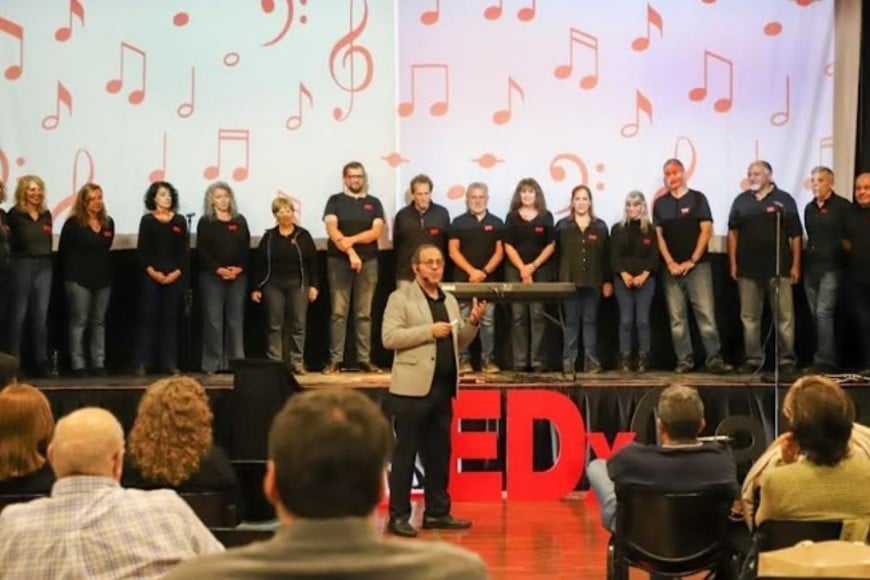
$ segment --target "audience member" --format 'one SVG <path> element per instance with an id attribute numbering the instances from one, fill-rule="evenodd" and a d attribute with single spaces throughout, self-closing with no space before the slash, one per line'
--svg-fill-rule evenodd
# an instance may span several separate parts
<path id="1" fill-rule="evenodd" d="M 18 359 L 12 355 L 5 352 L 0 352 L 0 388 L 16 383 L 19 370 L 19 366 Z"/>
<path id="2" fill-rule="evenodd" d="M 32 386 L 25 384 L 11 384 L 0 390 L 0 494 L 48 494 L 54 482 L 54 474 L 45 457 L 45 449 L 54 428 L 54 420 L 48 400 L 42 392 Z"/>
<path id="3" fill-rule="evenodd" d="M 411 542 L 380 538 L 375 530 L 373 514 L 384 493 L 384 473 L 392 442 L 390 427 L 377 405 L 360 393 L 347 389 L 320 389 L 294 396 L 274 419 L 269 436 L 269 457 L 264 484 L 266 495 L 275 506 L 281 525 L 273 539 L 183 564 L 169 574 L 168 579 L 270 578 L 415 579 L 456 579 L 471 580 L 489 577 L 479 557 L 463 549 L 439 542 Z"/>
<path id="4" fill-rule="evenodd" d="M 124 489 L 119 484 L 123 468 L 124 438 L 121 425 L 108 411 L 92 407 L 77 410 L 58 421 L 48 452 L 48 457 L 57 477 L 50 497 L 6 507 L 0 515 L 0 578 L 78 578 L 101 579 L 161 577 L 180 561 L 223 549 L 191 509 L 173 490 L 148 491 Z"/>
<path id="5" fill-rule="evenodd" d="M 6 212 L 0 209 L 0 349 L 7 349 L 9 318 L 9 308 L 11 296 L 11 282 L 12 278 L 11 263 L 10 232 Z M 0 179 L 0 204 L 6 200 L 6 190 L 4 182 Z"/>

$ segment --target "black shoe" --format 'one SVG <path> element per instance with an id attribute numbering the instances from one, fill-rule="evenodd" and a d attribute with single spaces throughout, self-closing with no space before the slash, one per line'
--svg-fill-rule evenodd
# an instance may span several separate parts
<path id="1" fill-rule="evenodd" d="M 570 362 L 564 362 L 562 367 L 562 371 L 563 375 L 568 376 L 573 376 L 576 371 L 574 363 Z"/>
<path id="2" fill-rule="evenodd" d="M 322 370 L 321 372 L 324 374 L 335 374 L 340 372 L 340 365 L 336 362 L 328 362 Z"/>
<path id="3" fill-rule="evenodd" d="M 422 527 L 426 529 L 462 530 L 470 528 L 472 524 L 470 520 L 457 519 L 448 514 L 448 515 L 436 517 L 424 516 Z"/>
<path id="4" fill-rule="evenodd" d="M 737 369 L 737 373 L 742 374 L 755 375 L 759 370 L 759 365 L 747 362 L 743 362 Z"/>
<path id="5" fill-rule="evenodd" d="M 591 374 L 598 374 L 602 372 L 602 367 L 599 361 L 592 359 L 587 357 L 585 361 L 585 372 Z"/>
<path id="6" fill-rule="evenodd" d="M 383 373 L 382 369 L 374 365 L 368 361 L 360 361 L 357 365 L 358 370 L 361 372 L 379 374 Z"/>
<path id="7" fill-rule="evenodd" d="M 86 369 L 82 368 L 78 369 L 72 369 L 70 375 L 71 373 L 71 377 L 76 378 L 87 378 L 88 376 Z"/>
<path id="8" fill-rule="evenodd" d="M 722 361 L 717 361 L 707 365 L 707 371 L 714 374 L 727 374 L 733 372 L 734 368 L 733 366 L 729 364 Z"/>
<path id="9" fill-rule="evenodd" d="M 398 536 L 408 538 L 415 538 L 418 534 L 417 530 L 407 521 L 403 520 L 390 520 L 387 525 L 386 530 L 389 533 Z"/>
<path id="10" fill-rule="evenodd" d="M 685 374 L 691 372 L 693 369 L 693 364 L 686 362 L 678 362 L 674 370 L 675 373 L 680 374 Z"/>
<path id="11" fill-rule="evenodd" d="M 649 355 L 643 353 L 639 355 L 637 365 L 637 372 L 642 374 L 648 372 L 650 364 L 649 363 Z"/>

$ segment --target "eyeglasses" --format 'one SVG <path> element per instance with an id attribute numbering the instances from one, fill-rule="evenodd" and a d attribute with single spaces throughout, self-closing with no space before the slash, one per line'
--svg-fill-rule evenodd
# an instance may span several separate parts
<path id="1" fill-rule="evenodd" d="M 430 259 L 428 260 L 421 261 L 417 263 L 430 268 L 439 268 L 444 267 L 445 263 L 443 259 Z"/>
<path id="2" fill-rule="evenodd" d="M 349 179 L 364 179 L 366 175 L 362 174 L 348 174 L 346 177 Z"/>

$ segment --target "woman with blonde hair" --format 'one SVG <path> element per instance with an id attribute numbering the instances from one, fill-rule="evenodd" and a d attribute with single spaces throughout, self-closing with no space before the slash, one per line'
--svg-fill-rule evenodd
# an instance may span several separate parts
<path id="1" fill-rule="evenodd" d="M 87 183 L 78 191 L 73 208 L 61 231 L 59 253 L 69 310 L 69 344 L 72 372 L 75 377 L 87 376 L 84 340 L 86 328 L 88 333 L 91 372 L 96 375 L 105 375 L 105 318 L 111 292 L 111 265 L 110 250 L 115 236 L 114 223 L 105 210 L 102 187 L 93 183 Z"/>
<path id="2" fill-rule="evenodd" d="M 54 420 L 48 400 L 42 392 L 28 384 L 12 384 L 0 390 L 0 494 L 49 494 L 55 478 L 54 474 L 45 457 L 45 449 L 52 435 L 54 427 Z"/>
<path id="3" fill-rule="evenodd" d="M 180 376 L 158 380 L 149 386 L 139 403 L 136 418 L 127 440 L 127 464 L 124 470 L 124 486 L 141 488 L 173 488 L 180 492 L 197 492 L 208 491 L 223 492 L 238 498 L 238 483 L 229 460 L 224 451 L 213 443 L 212 424 L 213 417 L 204 388 L 195 380 L 189 377 Z"/>

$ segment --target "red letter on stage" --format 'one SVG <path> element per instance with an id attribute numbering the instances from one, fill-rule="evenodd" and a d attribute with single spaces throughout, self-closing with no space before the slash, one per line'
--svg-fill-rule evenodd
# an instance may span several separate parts
<path id="1" fill-rule="evenodd" d="M 617 432 L 612 447 L 608 443 L 604 434 L 599 432 L 589 432 L 587 436 L 590 446 L 597 459 L 608 459 L 615 453 L 630 443 L 634 441 L 636 434 L 633 432 Z"/>
<path id="2" fill-rule="evenodd" d="M 502 472 L 462 472 L 458 470 L 461 459 L 498 459 L 497 432 L 491 431 L 479 432 L 459 431 L 459 422 L 464 419 L 501 420 L 500 398 L 501 394 L 498 389 L 482 390 L 468 390 L 460 389 L 453 406 L 452 449 L 449 492 L 453 500 L 466 501 L 500 501 L 502 489 Z"/>
<path id="3" fill-rule="evenodd" d="M 575 403 L 566 396 L 554 391 L 537 390 L 533 391 L 509 391 L 507 397 L 507 497 L 512 500 L 551 500 L 560 499 L 574 490 L 580 479 L 585 462 L 585 425 Z M 559 453 L 552 468 L 543 472 L 533 472 L 533 423 L 536 419 L 549 421 L 558 434 Z"/>

